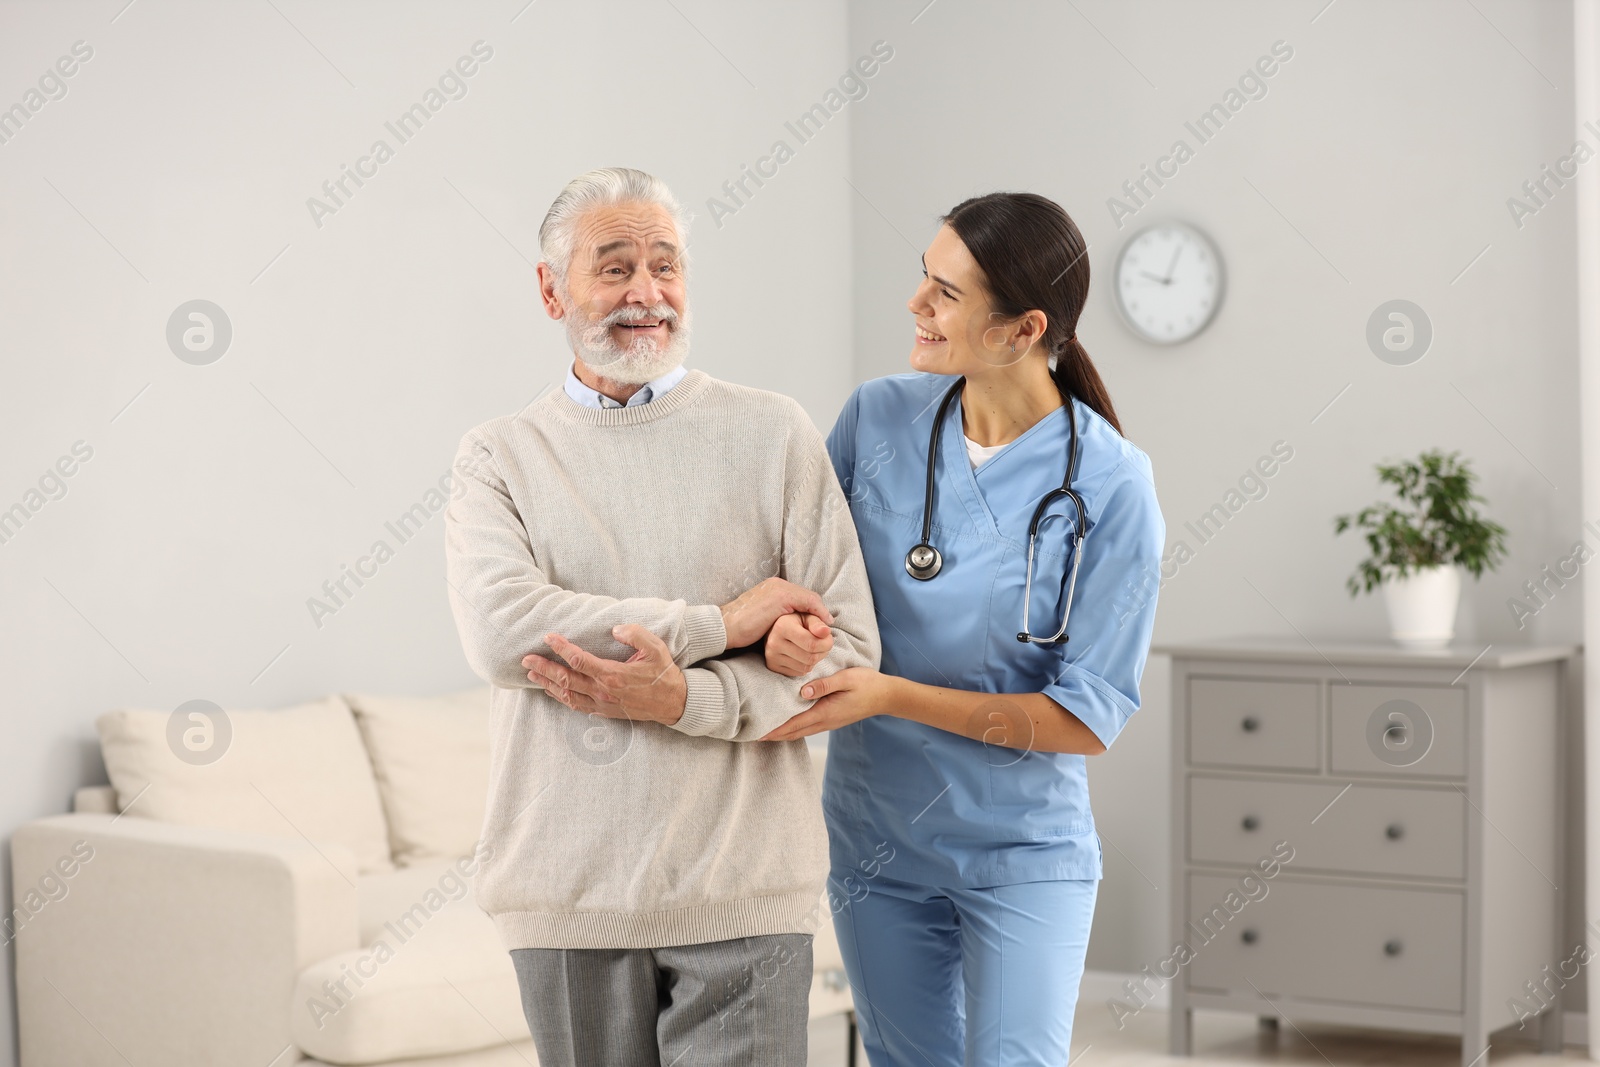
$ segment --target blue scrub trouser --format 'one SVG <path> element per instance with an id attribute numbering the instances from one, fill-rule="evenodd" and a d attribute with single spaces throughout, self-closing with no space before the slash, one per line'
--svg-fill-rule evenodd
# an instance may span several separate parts
<path id="1" fill-rule="evenodd" d="M 1068 1064 L 1073 1021 L 1099 880 L 1054 880 L 981 888 L 936 888 L 900 882 L 881 874 L 865 881 L 859 871 L 835 867 L 828 886 L 839 905 L 833 917 L 865 1047 L 872 1067 L 1001 1067 Z"/>

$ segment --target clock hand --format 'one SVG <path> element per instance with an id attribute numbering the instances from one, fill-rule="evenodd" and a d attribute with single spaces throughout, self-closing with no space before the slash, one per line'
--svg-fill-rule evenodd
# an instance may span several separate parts
<path id="1" fill-rule="evenodd" d="M 1163 280 L 1163 284 L 1171 284 L 1173 271 L 1183 249 L 1183 245 L 1179 243 L 1176 248 L 1168 269 L 1166 276 Z"/>
<path id="2" fill-rule="evenodd" d="M 1170 284 L 1170 279 L 1154 275 L 1147 271 L 1140 270 L 1140 273 L 1153 280 L 1164 285 Z"/>

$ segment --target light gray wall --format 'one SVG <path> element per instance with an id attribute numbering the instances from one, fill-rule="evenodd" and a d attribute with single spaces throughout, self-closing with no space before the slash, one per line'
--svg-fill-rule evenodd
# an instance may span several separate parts
<path id="1" fill-rule="evenodd" d="M 844 2 L 768 4 L 760 18 L 736 0 L 624 0 L 614 4 L 230 2 L 110 1 L 101 4 L 0 4 L 0 107 L 10 106 L 80 39 L 94 54 L 0 151 L 0 347 L 0 510 L 12 506 L 80 439 L 93 455 L 0 551 L 0 649 L 6 693 L 0 764 L 0 837 L 28 819 L 65 810 L 74 786 L 104 780 L 92 719 L 114 705 L 168 709 L 196 697 L 235 707 L 274 707 L 341 689 L 432 693 L 472 684 L 446 603 L 440 517 L 403 547 L 383 527 L 437 484 L 466 428 L 523 404 L 564 374 L 569 352 L 535 300 L 536 226 L 564 180 L 595 165 L 635 165 L 662 175 L 695 212 L 689 285 L 697 323 L 691 367 L 795 396 L 827 428 L 852 385 L 847 107 L 720 228 L 705 201 L 784 136 L 783 122 L 820 99 L 846 65 Z M 208 367 L 181 363 L 164 341 L 168 315 L 194 297 L 220 304 L 233 323 L 231 348 Z M 480 38 L 494 54 L 406 145 L 384 130 Z M 337 614 L 315 627 L 305 601 L 382 537 L 398 552 Z M 315 226 L 305 201 L 382 136 L 396 152 L 336 213 Z M 9 950 L 0 989 L 0 1061 L 12 1059 L 14 1021 Z"/>
<path id="2" fill-rule="evenodd" d="M 1567 3 L 1341 0 L 1180 3 L 1134 0 L 985 4 L 902 0 L 851 5 L 853 51 L 880 37 L 895 42 L 896 61 L 856 117 L 854 140 L 857 371 L 862 378 L 905 370 L 912 329 L 905 306 L 938 215 L 967 196 L 1002 188 L 1038 191 L 1065 205 L 1087 237 L 1095 281 L 1078 333 L 1106 379 L 1128 436 L 1151 456 L 1170 541 L 1186 539 L 1196 554 L 1161 587 L 1157 642 L 1244 633 L 1383 636 L 1387 629 L 1380 599 L 1348 596 L 1342 585 L 1366 550 L 1350 533 L 1335 539 L 1330 519 L 1382 498 L 1372 467 L 1434 447 L 1459 448 L 1480 476 L 1487 515 L 1509 528 L 1510 561 L 1464 590 L 1457 632 L 1470 641 L 1578 640 L 1578 588 L 1572 583 L 1519 634 L 1505 601 L 1579 540 L 1573 210 L 1570 186 L 1518 229 L 1505 201 L 1573 145 L 1571 13 Z M 1131 972 L 1167 954 L 1168 661 L 1153 656 L 1144 679 L 1144 708 L 1091 771 L 1095 808 L 1108 855 L 1088 964 Z M 1168 349 L 1140 343 L 1121 325 L 1109 300 L 1111 267 L 1120 244 L 1140 225 L 1175 217 L 1209 232 L 1227 261 L 1228 290 L 1218 319 L 1194 342 Z M 1368 314 L 1394 297 L 1419 303 L 1434 323 L 1433 347 L 1410 367 L 1380 363 L 1363 340 Z M 1184 530 L 1282 438 L 1294 457 L 1204 546 Z M 1206 145 L 1184 129 L 1280 39 L 1294 54 Z M 1182 137 L 1195 155 L 1119 229 L 1106 202 Z"/>

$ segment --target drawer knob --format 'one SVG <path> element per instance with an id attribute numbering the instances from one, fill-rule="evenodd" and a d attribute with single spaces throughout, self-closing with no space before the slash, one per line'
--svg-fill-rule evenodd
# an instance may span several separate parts
<path id="1" fill-rule="evenodd" d="M 1247 928 L 1241 932 L 1241 940 L 1246 944 L 1254 944 L 1258 939 L 1258 933 L 1252 928 Z"/>
<path id="2" fill-rule="evenodd" d="M 1247 831 L 1254 831 L 1258 829 L 1259 823 L 1255 816 L 1247 815 L 1242 820 L 1241 824 L 1243 829 Z"/>
<path id="3" fill-rule="evenodd" d="M 1387 837 L 1391 840 L 1398 840 L 1402 838 L 1404 831 L 1402 826 L 1395 822 L 1387 827 L 1385 832 Z"/>
<path id="4" fill-rule="evenodd" d="M 1258 729 L 1260 724 L 1258 719 L 1253 716 L 1246 716 L 1241 723 L 1241 728 L 1246 732 L 1254 732 Z"/>
<path id="5" fill-rule="evenodd" d="M 1402 951 L 1402 943 L 1397 939 L 1390 939 L 1384 945 L 1384 950 L 1385 954 L 1392 957 L 1400 955 Z"/>

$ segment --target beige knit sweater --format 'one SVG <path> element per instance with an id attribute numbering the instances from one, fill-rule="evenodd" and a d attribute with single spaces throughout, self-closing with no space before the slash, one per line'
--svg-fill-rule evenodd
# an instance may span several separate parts
<path id="1" fill-rule="evenodd" d="M 835 619 L 833 652 L 807 678 L 879 662 L 879 638 L 857 536 L 821 436 L 797 402 L 777 394 L 727 383 L 693 369 L 672 390 L 642 406 L 595 410 L 575 403 L 558 388 L 517 414 L 486 422 L 464 436 L 454 465 L 461 487 L 446 511 L 447 577 L 452 608 L 469 665 L 493 686 L 489 796 L 481 843 L 493 850 L 474 882 L 477 903 L 493 918 L 506 947 L 655 947 L 816 929 L 827 860 L 819 798 L 805 743 L 756 740 L 812 703 L 797 696 L 804 680 L 770 673 L 759 652 L 728 650 L 719 606 L 772 574 L 819 592 Z M 541 636 L 556 631 L 596 655 L 625 660 L 635 651 L 610 636 L 613 625 L 641 623 L 664 640 L 687 679 L 684 716 L 673 726 L 588 716 L 565 707 L 529 682 L 520 661 L 528 652 L 550 654 Z"/>

